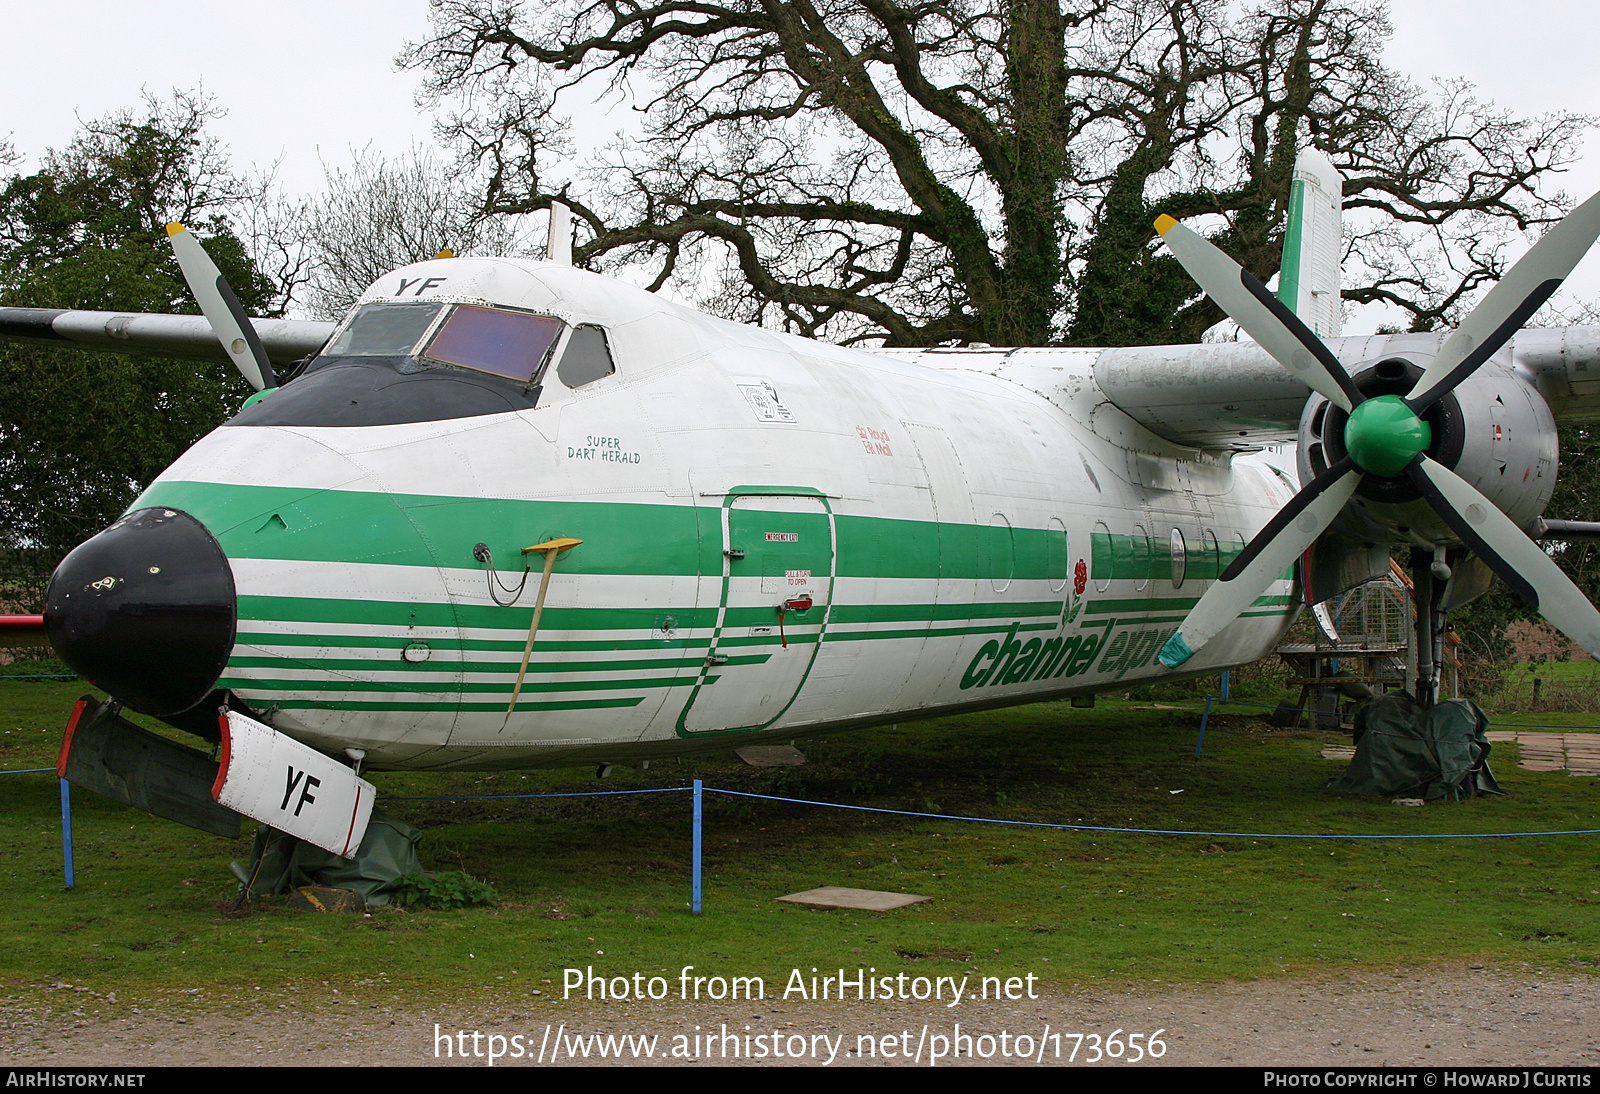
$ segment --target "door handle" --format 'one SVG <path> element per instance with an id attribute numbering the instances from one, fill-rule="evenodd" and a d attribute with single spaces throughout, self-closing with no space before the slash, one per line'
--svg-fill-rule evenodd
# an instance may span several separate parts
<path id="1" fill-rule="evenodd" d="M 777 609 L 782 648 L 787 648 L 787 642 L 783 625 L 784 615 L 788 612 L 802 613 L 810 610 L 814 604 L 812 597 L 808 594 L 801 597 L 793 598 L 782 602 Z"/>

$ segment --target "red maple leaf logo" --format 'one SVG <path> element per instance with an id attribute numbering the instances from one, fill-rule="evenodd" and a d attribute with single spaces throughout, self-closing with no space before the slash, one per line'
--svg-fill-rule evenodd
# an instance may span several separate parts
<path id="1" fill-rule="evenodd" d="M 1084 560 L 1081 559 L 1077 561 L 1074 571 L 1074 593 L 1079 596 L 1083 593 L 1086 586 L 1088 571 Z"/>

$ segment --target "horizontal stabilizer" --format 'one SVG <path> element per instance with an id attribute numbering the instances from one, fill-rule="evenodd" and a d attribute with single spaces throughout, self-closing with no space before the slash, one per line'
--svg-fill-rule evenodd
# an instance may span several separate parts
<path id="1" fill-rule="evenodd" d="M 364 837 L 376 789 L 344 764 L 234 710 L 222 716 L 221 760 L 212 794 L 218 803 L 344 858 L 353 858 Z"/>

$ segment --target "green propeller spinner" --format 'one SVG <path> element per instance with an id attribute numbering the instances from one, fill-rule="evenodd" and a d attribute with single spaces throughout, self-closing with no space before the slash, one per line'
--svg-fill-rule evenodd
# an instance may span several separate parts
<path id="1" fill-rule="evenodd" d="M 1368 399 L 1353 409 L 1345 428 L 1344 440 L 1347 451 L 1358 467 L 1375 475 L 1390 477 L 1400 474 L 1412 460 L 1432 443 L 1431 428 L 1418 417 L 1399 395 L 1386 395 Z"/>

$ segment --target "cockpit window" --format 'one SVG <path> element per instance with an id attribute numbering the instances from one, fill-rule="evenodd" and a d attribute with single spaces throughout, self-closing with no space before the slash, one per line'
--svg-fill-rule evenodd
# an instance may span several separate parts
<path id="1" fill-rule="evenodd" d="M 375 356 L 406 356 L 411 354 L 445 305 L 437 303 L 395 304 L 386 303 L 362 305 L 323 353 L 330 357 Z"/>
<path id="2" fill-rule="evenodd" d="M 576 388 L 610 375 L 615 371 L 604 331 L 598 326 L 585 324 L 574 328 L 563 351 L 556 370 L 559 378 L 568 388 Z"/>
<path id="3" fill-rule="evenodd" d="M 535 381 L 548 352 L 563 329 L 561 321 L 551 318 L 460 304 L 448 317 L 422 354 L 426 359 L 499 375 L 527 384 Z"/>

